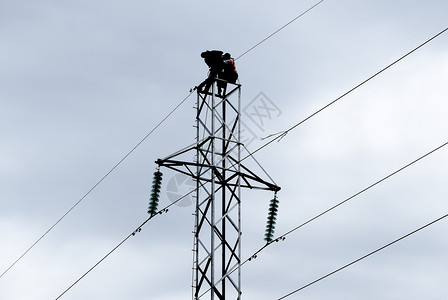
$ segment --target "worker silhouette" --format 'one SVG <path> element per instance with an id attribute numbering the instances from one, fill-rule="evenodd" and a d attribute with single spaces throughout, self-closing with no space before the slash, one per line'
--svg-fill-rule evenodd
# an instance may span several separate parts
<path id="1" fill-rule="evenodd" d="M 227 86 L 227 82 L 234 84 L 238 78 L 238 73 L 237 73 L 234 61 L 229 53 L 225 53 L 222 57 L 223 57 L 223 65 L 221 70 L 222 71 L 218 73 L 218 78 L 222 79 L 217 82 L 219 93 L 223 90 L 223 95 L 225 95 Z"/>
<path id="2" fill-rule="evenodd" d="M 198 91 L 201 93 L 207 93 L 214 80 L 218 78 L 218 94 L 221 95 L 226 90 L 227 82 L 235 83 L 238 77 L 234 63 L 234 62 L 229 53 L 222 54 L 224 52 L 217 50 L 206 51 L 201 53 L 201 57 L 204 58 L 204 62 L 209 66 L 209 74 L 207 79 L 198 86 Z"/>

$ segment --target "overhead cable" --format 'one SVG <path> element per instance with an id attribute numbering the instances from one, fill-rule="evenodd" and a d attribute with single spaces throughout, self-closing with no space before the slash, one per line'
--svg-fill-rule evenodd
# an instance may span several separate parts
<path id="1" fill-rule="evenodd" d="M 309 283 L 283 296 L 277 299 L 282 300 L 318 282 L 344 269 L 370 256 L 377 253 L 394 244 L 430 226 L 440 221 L 448 216 L 448 213 L 439 218 L 413 231 L 387 244 L 361 257 L 335 270 Z"/>
<path id="2" fill-rule="evenodd" d="M 190 97 L 193 92 L 192 90 L 171 112 L 165 117 L 142 139 L 122 158 L 96 183 L 94 184 L 92 188 L 85 193 L 77 202 L 73 204 L 71 208 L 67 211 L 48 229 L 22 254 L 0 275 L 0 278 L 6 274 L 16 264 L 49 233 L 69 214 L 94 190 L 122 163 L 152 134 L 155 131 Z"/>
<path id="3" fill-rule="evenodd" d="M 393 62 L 374 74 L 346 92 L 318 110 L 299 122 L 288 129 L 280 132 L 276 134 L 268 136 L 268 137 L 275 136 L 275 137 L 255 150 L 250 154 L 253 154 L 259 151 L 276 140 L 279 141 L 287 135 L 291 131 L 310 119 L 327 108 L 334 104 L 349 94 L 365 84 L 385 71 L 405 58 L 424 46 L 444 33 L 448 31 L 448 27 L 447 27 L 421 44 L 410 51 Z M 248 155 L 241 160 L 244 160 L 251 155 Z"/>
<path id="4" fill-rule="evenodd" d="M 156 216 L 161 214 L 167 212 L 169 208 L 177 203 L 195 191 L 196 190 L 192 190 L 175 201 L 168 205 L 162 209 L 152 214 L 139 226 L 116 246 L 103 257 L 96 263 L 86 272 L 81 276 L 63 292 L 58 296 L 55 300 L 59 299 L 78 283 L 92 271 L 115 251 L 127 241 L 130 237 L 135 236 L 135 234 L 140 232 L 143 227 L 152 219 Z"/>
<path id="5" fill-rule="evenodd" d="M 437 151 L 448 145 L 448 142 L 443 144 L 430 151 L 411 162 L 386 176 L 372 184 L 342 201 L 312 218 L 298 226 L 294 228 L 282 235 L 276 239 L 281 239 L 311 222 L 333 210 L 345 203 L 349 201 L 363 193 L 386 180 L 416 163 Z"/>
<path id="6" fill-rule="evenodd" d="M 325 0 L 321 0 L 296 17 L 286 24 L 265 38 L 236 58 L 235 57 L 235 61 L 237 60 L 246 54 L 251 51 L 270 38 L 289 25 L 307 13 L 320 4 Z"/>

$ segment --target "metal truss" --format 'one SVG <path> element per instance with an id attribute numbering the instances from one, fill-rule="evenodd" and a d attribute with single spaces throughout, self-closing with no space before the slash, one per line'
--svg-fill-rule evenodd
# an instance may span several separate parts
<path id="1" fill-rule="evenodd" d="M 156 161 L 157 164 L 190 176 L 196 181 L 196 200 L 194 241 L 193 292 L 194 299 L 209 295 L 211 300 L 241 299 L 241 274 L 240 270 L 241 258 L 241 188 L 261 189 L 276 191 L 281 190 L 275 184 L 264 180 L 241 163 L 241 157 L 242 145 L 240 141 L 241 133 L 241 84 L 228 84 L 230 91 L 222 95 L 216 94 L 219 79 L 215 79 L 207 92 L 197 92 L 197 105 L 196 124 L 197 134 L 195 143 L 171 155 Z M 194 157 L 195 161 L 189 161 L 188 157 Z"/>

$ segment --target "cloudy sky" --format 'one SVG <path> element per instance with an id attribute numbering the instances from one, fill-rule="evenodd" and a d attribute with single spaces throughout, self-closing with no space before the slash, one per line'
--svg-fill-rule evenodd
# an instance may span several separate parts
<path id="1" fill-rule="evenodd" d="M 317 2 L 313 1 L 150 1 L 33 1 L 20 0 L 0 2 L 0 274 L 11 265 L 157 125 L 208 74 L 200 55 L 203 50 L 220 49 L 237 57 Z M 283 234 L 448 141 L 448 84 L 448 33 L 445 33 L 397 64 L 256 154 L 258 160 L 281 188 L 276 235 Z M 260 138 L 291 127 L 447 27 L 448 2 L 440 0 L 412 1 L 396 0 L 327 0 L 237 61 L 243 93 L 243 107 L 250 109 L 261 92 L 279 109 L 261 125 L 246 117 L 245 122 L 256 138 L 247 147 L 253 151 L 265 143 Z M 284 241 L 272 244 L 242 268 L 243 300 L 276 299 L 448 213 L 448 149 L 443 148 L 291 234 Z M 194 141 L 194 94 L 24 257 L 0 278 L 0 300 L 56 299 L 68 287 L 144 221 L 156 159 L 172 153 Z M 60 299 L 161 300 L 191 298 L 193 207 L 188 201 L 155 218 Z M 376 254 L 293 295 L 288 299 L 445 299 L 447 294 L 448 262 L 447 220 L 443 220 Z M 243 191 L 243 260 L 262 247 L 268 206 L 272 193 L 260 191 Z M 173 187 L 175 173 L 165 170 L 160 206 L 170 205 L 169 181 Z M 185 184 L 177 186 L 179 193 L 189 190 Z"/>

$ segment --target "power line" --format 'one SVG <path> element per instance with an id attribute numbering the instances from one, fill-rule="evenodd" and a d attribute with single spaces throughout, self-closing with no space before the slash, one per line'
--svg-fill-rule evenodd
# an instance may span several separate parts
<path id="1" fill-rule="evenodd" d="M 290 230 L 284 234 L 279 236 L 271 242 L 265 245 L 252 255 L 252 257 L 256 256 L 259 253 L 272 243 L 276 241 L 282 240 L 288 235 L 310 223 L 349 201 L 370 189 L 402 171 L 423 159 L 437 151 L 448 145 L 448 141 L 423 155 L 409 163 L 386 176 L 365 188 L 333 206 L 312 218 Z"/>
<path id="2" fill-rule="evenodd" d="M 342 201 L 314 217 L 300 225 L 294 228 L 282 235 L 276 239 L 281 239 L 285 237 L 295 231 L 311 222 L 324 215 L 345 203 L 349 201 L 370 189 L 409 167 L 437 151 L 448 145 L 448 142 L 443 144 L 430 151 L 411 162 L 386 176 L 372 184 Z"/>
<path id="3" fill-rule="evenodd" d="M 63 292 L 58 296 L 55 300 L 59 299 L 78 283 L 92 271 L 121 246 L 131 237 L 140 232 L 142 228 L 143 227 L 153 218 L 157 215 L 159 215 L 165 212 L 168 212 L 168 209 L 195 191 L 193 190 L 178 199 L 157 212 L 157 213 L 153 214 L 149 217 L 139 226 L 116 246 L 103 257 L 96 263 L 86 272 L 81 276 Z"/>
<path id="4" fill-rule="evenodd" d="M 424 46 L 444 33 L 448 31 L 448 27 L 447 27 L 418 46 L 413 49 L 390 64 L 368 78 L 363 81 L 340 96 L 334 100 L 318 110 L 299 122 L 288 129 L 275 134 L 270 135 L 264 139 L 274 136 L 276 137 L 261 146 L 251 153 L 253 154 L 259 151 L 276 140 L 280 141 L 284 137 L 291 131 L 310 119 L 324 110 L 337 102 L 349 94 L 365 84 L 385 71 L 405 58 Z M 251 155 L 251 154 L 243 158 L 242 161 Z"/>
<path id="5" fill-rule="evenodd" d="M 241 267 L 253 259 L 257 258 L 257 255 L 269 246 L 275 242 L 281 241 L 285 239 L 288 235 L 321 217 L 326 214 L 349 201 L 363 193 L 393 176 L 411 166 L 430 155 L 448 145 L 448 141 L 414 160 L 379 180 L 356 193 L 326 210 L 308 220 L 274 239 L 270 242 L 267 243 L 255 252 L 247 259 L 241 263 Z M 199 298 L 203 296 L 207 291 L 203 294 Z M 235 267 L 234 271 L 237 269 Z"/>
<path id="6" fill-rule="evenodd" d="M 0 279 L 2 277 L 12 268 L 32 249 L 48 234 L 69 214 L 94 190 L 126 159 L 156 130 L 190 97 L 193 92 L 192 90 L 187 96 L 166 116 L 139 142 L 121 159 L 86 193 L 66 212 L 41 236 L 18 258 L 0 275 Z"/>
<path id="7" fill-rule="evenodd" d="M 236 58 L 235 57 L 235 61 L 237 60 L 246 54 L 251 51 L 270 38 L 289 25 L 307 13 L 320 4 L 325 0 L 321 0 L 308 9 L 280 28 L 265 38 Z"/>
<path id="8" fill-rule="evenodd" d="M 446 214 L 441 217 L 415 230 L 389 243 L 363 256 L 327 274 L 301 287 L 278 299 L 279 300 L 284 299 L 320 281 L 346 268 L 372 255 L 408 237 L 434 224 L 435 223 L 440 221 L 448 216 L 448 214 Z"/>

